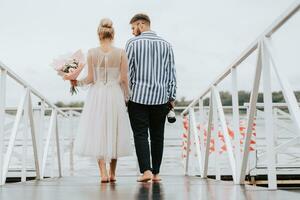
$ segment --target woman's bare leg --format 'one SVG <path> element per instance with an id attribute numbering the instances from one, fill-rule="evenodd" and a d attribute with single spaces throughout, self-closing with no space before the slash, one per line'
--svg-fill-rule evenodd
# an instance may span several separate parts
<path id="1" fill-rule="evenodd" d="M 116 176 L 115 175 L 117 163 L 117 159 L 112 159 L 110 165 L 110 181 L 116 181 Z"/>
<path id="2" fill-rule="evenodd" d="M 98 164 L 100 172 L 101 178 L 101 182 L 107 182 L 109 181 L 108 176 L 107 170 L 106 167 L 106 163 L 103 159 L 99 159 L 98 162 Z"/>

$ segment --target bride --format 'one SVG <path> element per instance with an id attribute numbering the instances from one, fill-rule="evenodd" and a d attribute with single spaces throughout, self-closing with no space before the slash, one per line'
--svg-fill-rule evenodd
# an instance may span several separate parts
<path id="1" fill-rule="evenodd" d="M 131 136 L 131 131 L 129 119 L 126 110 L 126 103 L 129 94 L 127 72 L 128 68 L 127 57 L 124 50 L 113 46 L 114 33 L 113 22 L 109 19 L 102 19 L 97 31 L 100 42 L 100 47 L 90 49 L 87 56 L 88 70 L 88 74 L 86 78 L 79 80 L 72 80 L 71 85 L 78 86 L 90 85 L 82 112 L 77 136 L 75 142 L 75 153 L 84 156 L 89 156 L 97 159 L 98 164 L 101 176 L 101 182 L 116 182 L 115 172 L 118 158 L 132 155 L 130 136 Z M 110 163 L 109 173 L 107 172 L 106 163 Z"/>

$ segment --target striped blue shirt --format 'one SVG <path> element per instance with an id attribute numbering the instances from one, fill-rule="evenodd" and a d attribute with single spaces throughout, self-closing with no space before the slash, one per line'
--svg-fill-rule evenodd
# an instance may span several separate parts
<path id="1" fill-rule="evenodd" d="M 157 105 L 166 103 L 170 100 L 175 100 L 176 96 L 176 74 L 173 50 L 170 44 L 155 33 L 151 31 L 147 31 L 142 33 L 142 34 L 129 40 L 126 45 L 126 52 L 128 57 L 129 71 L 130 100 L 137 103 L 148 105 Z"/>

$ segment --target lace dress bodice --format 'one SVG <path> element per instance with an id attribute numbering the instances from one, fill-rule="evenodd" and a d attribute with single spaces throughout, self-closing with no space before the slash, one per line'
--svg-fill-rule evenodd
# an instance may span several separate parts
<path id="1" fill-rule="evenodd" d="M 92 59 L 94 70 L 94 82 L 97 83 L 102 82 L 100 83 L 114 82 L 119 81 L 120 77 L 120 66 L 121 62 L 122 50 L 114 47 L 113 49 L 108 52 L 104 52 L 99 48 L 97 48 L 93 49 L 92 55 Z"/>

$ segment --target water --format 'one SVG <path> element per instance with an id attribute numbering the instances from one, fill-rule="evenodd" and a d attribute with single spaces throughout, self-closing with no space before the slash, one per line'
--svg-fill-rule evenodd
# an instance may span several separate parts
<path id="1" fill-rule="evenodd" d="M 79 118 L 75 118 L 71 121 L 59 119 L 59 132 L 61 143 L 63 170 L 63 175 L 90 176 L 99 176 L 96 160 L 89 158 L 83 158 L 75 155 L 72 162 L 70 151 L 72 138 L 76 133 Z M 182 164 L 186 161 L 182 157 L 183 150 L 182 145 L 183 124 L 180 116 L 177 116 L 177 120 L 175 124 L 166 123 L 165 132 L 165 142 L 164 155 L 161 170 L 162 175 L 182 175 L 184 169 Z M 265 141 L 266 133 L 265 135 L 263 113 L 258 112 L 256 123 L 256 131 L 257 135 L 255 148 L 257 151 L 251 153 L 249 165 L 250 173 L 257 174 L 266 174 L 266 169 L 262 169 L 266 166 L 266 159 L 256 159 L 257 154 L 260 154 L 266 150 Z M 279 173 L 299 173 L 300 163 L 300 147 L 297 142 L 294 146 L 285 149 L 277 154 L 277 166 L 283 167 Z M 297 136 L 294 125 L 289 118 L 285 116 L 281 116 L 275 123 L 275 132 L 277 139 L 277 146 Z M 20 176 L 20 171 L 23 154 L 22 141 L 23 135 L 21 126 L 18 134 L 11 161 L 8 176 Z M 119 159 L 117 170 L 118 175 L 136 175 L 139 171 L 134 151 L 132 156 Z M 54 137 L 52 137 L 51 145 L 48 154 L 46 168 L 45 172 L 47 176 L 57 176 L 57 164 Z M 27 174 L 29 176 L 34 174 L 34 166 L 32 148 L 30 138 L 28 134 L 28 144 L 26 164 L 28 170 Z M 221 173 L 227 175 L 231 174 L 227 153 L 218 154 L 219 163 L 221 168 Z M 192 146 L 189 169 L 190 174 L 199 174 L 199 166 L 197 161 L 197 157 L 194 146 Z M 40 137 L 40 147 L 44 147 L 46 135 L 48 130 L 49 116 L 45 120 L 46 123 L 44 132 L 38 134 L 38 140 Z M 216 160 L 215 153 L 212 153 L 209 160 L 209 174 L 215 174 L 215 166 Z M 6 145 L 10 135 L 11 126 L 10 122 L 14 121 L 14 116 L 8 116 L 6 122 Z M 232 127 L 231 122 L 231 115 L 227 113 L 226 117 L 229 127 Z M 245 122 L 246 116 L 242 114 L 241 120 Z"/>

